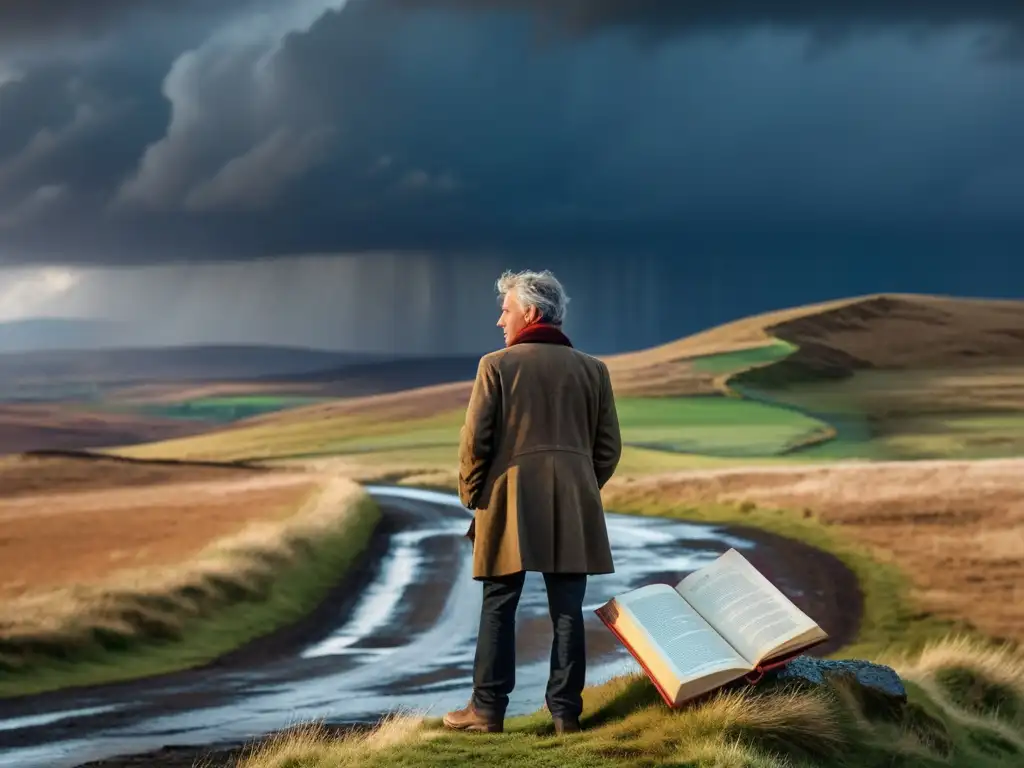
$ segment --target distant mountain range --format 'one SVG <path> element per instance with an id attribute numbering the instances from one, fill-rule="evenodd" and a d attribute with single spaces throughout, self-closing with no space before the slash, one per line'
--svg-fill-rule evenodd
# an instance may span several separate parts
<path id="1" fill-rule="evenodd" d="M 49 399 L 59 391 L 71 397 L 89 389 L 156 381 L 185 382 L 246 380 L 263 377 L 295 377 L 327 370 L 336 371 L 354 364 L 388 360 L 391 356 L 343 352 L 286 346 L 213 344 L 206 345 L 135 347 L 124 345 L 129 336 L 122 324 L 110 321 L 55 318 L 33 318 L 0 324 L 0 395 L 5 399 Z"/>
<path id="2" fill-rule="evenodd" d="M 188 382 L 250 379 L 268 376 L 300 376 L 329 369 L 336 370 L 352 364 L 369 362 L 380 359 L 370 355 L 288 347 L 228 345 L 199 345 L 177 347 L 48 350 L 0 353 L 0 385 L 39 383 L 51 386 L 61 383 L 85 384 L 98 386 L 160 381 Z"/>
<path id="3" fill-rule="evenodd" d="M 298 378 L 288 374 L 277 374 L 255 377 L 250 382 L 255 385 L 283 385 L 293 382 L 299 382 L 308 387 L 317 387 L 320 395 L 332 397 L 355 397 L 388 393 L 451 382 L 474 379 L 479 363 L 479 356 L 463 355 L 454 356 L 416 357 L 355 361 L 343 366 L 311 372 Z"/>
<path id="4" fill-rule="evenodd" d="M 125 338 L 127 330 L 123 324 L 116 321 L 74 318 L 38 317 L 12 321 L 0 322 L 0 353 L 54 350 L 72 350 L 116 346 Z"/>

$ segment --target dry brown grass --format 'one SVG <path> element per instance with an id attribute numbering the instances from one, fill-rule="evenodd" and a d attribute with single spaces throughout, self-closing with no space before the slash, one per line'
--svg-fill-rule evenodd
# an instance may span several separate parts
<path id="1" fill-rule="evenodd" d="M 238 768 L 278 768 L 284 766 L 311 766 L 316 765 L 333 768 L 346 768 L 363 765 L 377 753 L 415 740 L 436 738 L 440 734 L 423 730 L 423 717 L 416 715 L 395 713 L 382 718 L 375 728 L 368 730 L 352 730 L 339 737 L 320 723 L 308 723 L 275 735 L 257 745 L 239 761 Z"/>
<path id="2" fill-rule="evenodd" d="M 830 348 L 880 368 L 949 367 L 954 364 L 1013 360 L 1024 343 L 1024 301 L 968 299 L 914 294 L 876 294 L 794 307 L 749 316 L 657 347 L 607 358 L 609 365 L 618 370 L 657 370 L 659 366 L 683 362 L 698 357 L 764 346 L 778 338 L 795 344 Z"/>
<path id="3" fill-rule="evenodd" d="M 42 404 L 22 405 L 2 404 L 0 408 L 0 454 L 57 448 L 71 450 L 102 446 L 123 445 L 173 438 L 197 434 L 205 430 L 206 426 L 180 420 L 165 419 L 143 415 L 102 413 L 60 404 Z"/>
<path id="4" fill-rule="evenodd" d="M 95 491 L 17 499 L 0 505 L 0 539 L 4 544 L 0 575 L 4 599 L 0 608 L 0 660 L 16 668 L 37 655 L 40 647 L 72 650 L 91 645 L 101 636 L 136 639 L 176 637 L 184 623 L 213 609 L 268 592 L 278 572 L 310 554 L 317 541 L 336 534 L 356 514 L 366 494 L 352 481 L 301 474 L 269 474 L 245 479 L 157 485 L 141 489 Z"/>
<path id="5" fill-rule="evenodd" d="M 233 534 L 254 521 L 278 521 L 290 516 L 318 486 L 311 476 L 275 474 L 241 478 L 150 484 L 145 486 L 71 492 L 52 492 L 0 500 L 0 601 L 74 585 L 96 584 L 127 568 L 175 566 L 188 561 L 211 542 Z"/>
<path id="6" fill-rule="evenodd" d="M 891 294 L 867 297 L 808 312 L 798 312 L 770 323 L 764 329 L 771 335 L 800 346 L 802 351 L 795 354 L 793 359 L 813 360 L 824 356 L 839 364 L 861 362 L 870 367 L 887 369 L 954 368 L 966 366 L 1019 362 L 1024 351 L 1024 301 L 967 299 L 933 296 Z"/>
<path id="7" fill-rule="evenodd" d="M 645 350 L 608 357 L 609 364 L 625 367 L 644 367 L 654 364 L 742 350 L 766 345 L 773 341 L 772 335 L 767 329 L 782 323 L 848 306 L 864 299 L 860 298 L 849 298 L 776 310 L 749 316 L 717 326 L 690 336 Z"/>
<path id="8" fill-rule="evenodd" d="M 947 461 L 871 463 L 854 462 L 824 466 L 780 466 L 689 471 L 626 481 L 612 481 L 607 488 L 608 505 L 657 499 L 666 504 L 704 502 L 753 503 L 759 506 L 804 511 L 858 542 L 868 545 L 877 559 L 897 564 L 914 585 L 913 598 L 923 607 L 943 617 L 965 619 L 988 635 L 1024 640 L 1024 458 L 986 461 Z"/>
<path id="9" fill-rule="evenodd" d="M 887 294 L 863 296 L 790 308 L 746 317 L 657 347 L 607 358 L 617 388 L 628 394 L 695 394 L 720 391 L 722 382 L 692 368 L 693 358 L 766 346 L 780 339 L 803 347 L 792 359 L 843 367 L 864 363 L 876 368 L 905 369 L 923 367 L 945 368 L 1019 360 L 1024 350 L 1024 302 L 963 299 L 924 295 Z"/>
<path id="10" fill-rule="evenodd" d="M 17 454 L 0 457 L 0 500 L 44 493 L 67 493 L 113 489 L 135 488 L 172 483 L 185 483 L 248 478 L 263 473 L 259 470 L 242 466 L 169 462 L 165 463 L 125 460 L 98 455 Z"/>

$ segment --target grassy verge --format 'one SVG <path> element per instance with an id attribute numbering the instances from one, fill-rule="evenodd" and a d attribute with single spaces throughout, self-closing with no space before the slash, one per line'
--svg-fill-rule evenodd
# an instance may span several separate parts
<path id="1" fill-rule="evenodd" d="M 625 675 L 586 690 L 582 733 L 564 737 L 554 736 L 545 713 L 510 720 L 503 735 L 445 734 L 434 721 L 408 715 L 390 716 L 376 730 L 339 739 L 312 724 L 270 740 L 241 761 L 240 768 L 423 768 L 528 765 L 538 768 L 598 768 L 692 766 L 706 768 L 789 768 L 831 766 L 838 768 L 936 768 L 946 766 L 969 768 L 1010 768 L 1024 760 L 1024 659 L 1010 651 L 954 640 L 927 645 L 917 654 L 889 659 L 907 685 L 908 703 L 894 712 L 883 699 L 865 695 L 838 678 L 819 688 L 763 687 L 724 691 L 698 704 L 672 711 L 666 708 L 645 676 Z"/>
<path id="2" fill-rule="evenodd" d="M 0 696 L 7 697 L 69 687 L 139 678 L 198 666 L 304 617 L 320 603 L 368 542 L 380 514 L 374 502 L 356 484 L 332 479 L 295 515 L 280 522 L 254 524 L 233 538 L 214 543 L 193 562 L 175 571 L 139 572 L 126 581 L 122 576 L 115 587 L 92 587 L 49 594 L 4 608 L 10 618 L 0 625 Z"/>

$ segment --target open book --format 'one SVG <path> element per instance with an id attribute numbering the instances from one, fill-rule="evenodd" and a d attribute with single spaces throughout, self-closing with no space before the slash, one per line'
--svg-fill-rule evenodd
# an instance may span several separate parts
<path id="1" fill-rule="evenodd" d="M 650 584 L 620 595 L 594 611 L 634 656 L 670 707 L 677 707 L 692 698 L 744 677 L 753 684 L 766 670 L 779 665 L 829 638 L 826 632 L 796 606 L 738 552 L 731 548 L 714 562 L 688 575 L 674 587 L 668 584 Z"/>

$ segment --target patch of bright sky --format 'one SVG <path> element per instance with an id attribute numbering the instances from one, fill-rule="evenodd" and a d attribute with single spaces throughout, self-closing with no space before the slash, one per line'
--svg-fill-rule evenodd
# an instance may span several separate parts
<path id="1" fill-rule="evenodd" d="M 48 267 L 34 268 L 0 269 L 0 320 L 7 321 L 45 314 L 49 316 L 59 315 L 60 302 L 56 300 L 72 291 L 81 280 L 83 275 L 80 271 L 64 267 Z"/>

